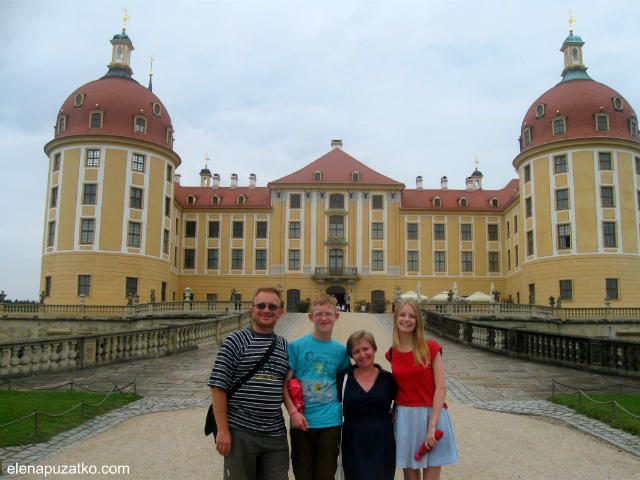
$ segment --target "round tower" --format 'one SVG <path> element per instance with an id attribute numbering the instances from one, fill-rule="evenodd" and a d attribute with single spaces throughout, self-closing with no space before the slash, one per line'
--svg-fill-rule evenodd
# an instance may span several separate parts
<path id="1" fill-rule="evenodd" d="M 640 143 L 636 113 L 623 96 L 609 87 L 593 80 L 586 72 L 582 49 L 584 42 L 571 31 L 561 47 L 564 57 L 562 81 L 539 97 L 526 112 L 521 126 L 520 153 L 513 162 L 520 178 L 520 206 L 505 221 L 510 222 L 516 233 L 508 242 L 511 270 L 508 280 L 509 291 L 527 295 L 538 304 L 549 304 L 550 297 L 561 298 L 563 308 L 571 305 L 602 307 L 608 297 L 612 307 L 637 306 L 640 302 L 640 169 Z"/>
<path id="2" fill-rule="evenodd" d="M 78 304 L 81 300 L 88 304 L 125 304 L 130 296 L 147 303 L 153 288 L 158 300 L 163 300 L 166 291 L 178 284 L 172 269 L 173 243 L 172 223 L 174 186 L 173 175 L 181 159 L 173 150 L 173 126 L 168 112 L 159 98 L 132 78 L 131 52 L 135 49 L 123 26 L 122 32 L 113 37 L 111 58 L 106 75 L 75 90 L 64 102 L 57 115 L 54 138 L 43 147 L 49 159 L 49 170 L 41 278 L 41 289 L 46 295 L 45 302 L 55 304 Z"/>

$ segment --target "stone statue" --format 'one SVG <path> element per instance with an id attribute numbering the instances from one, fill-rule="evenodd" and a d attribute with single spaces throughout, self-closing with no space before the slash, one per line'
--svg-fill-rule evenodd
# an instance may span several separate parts
<path id="1" fill-rule="evenodd" d="M 496 303 L 500 303 L 500 292 L 496 290 L 494 290 L 493 294 L 494 302 Z"/>
<path id="2" fill-rule="evenodd" d="M 133 295 L 129 294 L 131 295 L 128 295 L 127 300 L 128 300 L 127 302 L 127 306 L 132 306 L 133 304 Z"/>
<path id="3" fill-rule="evenodd" d="M 42 291 L 40 295 L 40 303 L 43 304 L 44 304 L 44 300 L 46 296 L 46 295 L 45 291 Z"/>
<path id="4" fill-rule="evenodd" d="M 156 301 L 155 289 L 153 289 L 151 290 L 150 299 L 151 303 L 155 303 Z"/>
<path id="5" fill-rule="evenodd" d="M 533 305 L 534 303 L 535 305 L 535 294 L 532 290 L 529 295 L 529 304 Z"/>
<path id="6" fill-rule="evenodd" d="M 452 302 L 454 294 L 454 293 L 451 289 L 448 293 L 447 297 L 447 301 L 450 302 Z"/>

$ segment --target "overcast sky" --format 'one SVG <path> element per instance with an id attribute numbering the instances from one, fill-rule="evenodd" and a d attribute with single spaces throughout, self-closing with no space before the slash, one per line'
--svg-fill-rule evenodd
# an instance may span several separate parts
<path id="1" fill-rule="evenodd" d="M 311 0 L 131 1 L 0 0 L 0 266 L 0 288 L 11 298 L 38 298 L 48 161 L 42 148 L 53 137 L 56 114 L 67 97 L 77 88 L 104 75 L 111 57 L 110 39 L 121 30 L 124 6 L 128 9 L 127 32 L 135 48 L 131 61 L 135 79 L 147 86 L 150 57 L 154 56 L 153 92 L 162 100 L 173 121 L 183 185 L 199 184 L 198 174 L 208 153 L 210 171 L 221 174 L 221 186 L 228 186 L 231 173 L 238 173 L 240 185 L 248 185 L 249 173 L 256 173 L 259 187 L 298 169 L 330 151 L 330 139 L 343 139 L 345 152 L 383 174 L 414 188 L 416 175 L 424 176 L 424 188 L 438 188 L 441 176 L 449 176 L 449 188 L 462 189 L 478 158 L 485 189 L 502 189 L 515 175 L 512 162 L 518 152 L 518 138 L 523 115 L 536 99 L 562 79 L 563 58 L 559 50 L 568 33 L 569 8 L 575 13 L 574 33 L 584 39 L 583 57 L 592 78 L 618 91 L 637 111 L 640 107 L 638 48 L 640 41 L 640 1 L 510 0 L 496 1 L 321 1 Z"/>

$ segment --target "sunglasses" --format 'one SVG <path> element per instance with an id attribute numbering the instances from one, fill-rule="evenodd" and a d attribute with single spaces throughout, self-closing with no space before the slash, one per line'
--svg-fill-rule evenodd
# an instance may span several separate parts
<path id="1" fill-rule="evenodd" d="M 278 305 L 274 304 L 258 303 L 260 304 L 255 304 L 254 307 L 260 310 L 264 310 L 266 308 L 271 311 L 275 311 L 279 309 L 281 307 Z"/>

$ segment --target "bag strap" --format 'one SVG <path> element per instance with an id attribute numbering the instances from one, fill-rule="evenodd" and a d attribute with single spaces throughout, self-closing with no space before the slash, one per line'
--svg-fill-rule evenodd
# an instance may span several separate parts
<path id="1" fill-rule="evenodd" d="M 227 400 L 229 400 L 234 393 L 252 377 L 260 370 L 275 349 L 277 342 L 277 338 L 275 334 L 274 335 L 272 341 L 268 349 L 262 358 L 256 364 L 253 369 L 242 377 L 240 381 L 235 384 L 227 393 Z"/>

